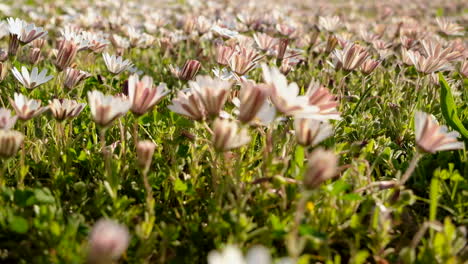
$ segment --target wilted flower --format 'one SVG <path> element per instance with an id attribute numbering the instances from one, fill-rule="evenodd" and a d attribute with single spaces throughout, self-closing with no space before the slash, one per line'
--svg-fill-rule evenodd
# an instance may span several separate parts
<path id="1" fill-rule="evenodd" d="M 31 72 L 31 75 L 28 71 L 26 67 L 22 66 L 21 71 L 21 73 L 15 68 L 12 69 L 12 72 L 16 79 L 25 87 L 29 89 L 32 89 L 43 84 L 47 82 L 53 78 L 53 75 L 47 76 L 47 69 L 43 69 L 39 74 L 38 67 L 34 67 Z"/>
<path id="2" fill-rule="evenodd" d="M 49 101 L 49 108 L 52 114 L 56 120 L 60 122 L 65 120 L 67 119 L 71 119 L 79 115 L 82 111 L 86 105 L 85 103 L 79 103 L 74 100 L 64 99 L 54 99 L 51 101 Z"/>
<path id="3" fill-rule="evenodd" d="M 152 141 L 146 140 L 144 141 L 139 141 L 137 144 L 136 149 L 138 161 L 138 165 L 144 172 L 148 171 L 151 164 L 152 159 L 156 146 Z"/>
<path id="4" fill-rule="evenodd" d="M 9 109 L 1 108 L 0 109 L 0 130 L 7 130 L 11 129 L 15 125 L 17 118 L 17 116 L 13 116 L 12 117 L 11 112 Z"/>
<path id="5" fill-rule="evenodd" d="M 70 40 L 63 40 L 59 41 L 58 51 L 55 62 L 54 63 L 59 70 L 62 71 L 71 65 L 78 51 L 78 47 L 76 43 Z"/>
<path id="6" fill-rule="evenodd" d="M 360 69 L 362 73 L 367 75 L 373 72 L 375 69 L 380 63 L 380 61 L 371 59 L 367 59 L 360 67 Z"/>
<path id="7" fill-rule="evenodd" d="M 322 148 L 318 148 L 311 153 L 311 154 L 307 164 L 307 170 L 305 173 L 303 181 L 305 187 L 309 189 L 315 189 L 321 185 L 325 181 L 332 178 L 337 174 L 337 170 L 338 158 L 333 152 L 326 150 Z"/>
<path id="8" fill-rule="evenodd" d="M 135 75 L 130 76 L 128 82 L 128 91 L 129 99 L 132 104 L 131 110 L 134 114 L 138 115 L 142 115 L 148 111 L 156 105 L 169 91 L 165 83 L 161 83 L 159 86 L 153 87 L 153 79 L 149 76 L 144 76 L 140 81 L 138 75 L 134 74 Z"/>
<path id="9" fill-rule="evenodd" d="M 25 96 L 23 94 L 15 93 L 14 96 L 14 100 L 10 99 L 9 99 L 12 106 L 15 110 L 16 114 L 20 120 L 26 121 L 36 116 L 37 116 L 47 110 L 47 107 L 41 107 L 41 101 L 39 100 L 29 99 Z"/>
<path id="10" fill-rule="evenodd" d="M 189 85 L 192 91 L 197 94 L 203 104 L 204 108 L 209 116 L 214 117 L 218 116 L 223 107 L 225 103 L 231 87 L 232 83 L 228 81 L 224 81 L 218 78 L 212 78 L 209 76 L 198 76 L 194 81 L 190 81 Z"/>
<path id="11" fill-rule="evenodd" d="M 439 151 L 460 149 L 464 149 L 464 143 L 456 141 L 458 136 L 459 138 L 459 133 L 455 131 L 449 132 L 446 126 L 440 126 L 435 118 L 431 115 L 421 111 L 417 111 L 415 114 L 415 132 L 416 142 L 418 146 L 422 151 L 432 153 Z"/>
<path id="12" fill-rule="evenodd" d="M 115 120 L 121 116 L 125 115 L 131 107 L 131 102 L 125 98 L 109 95 L 105 95 L 101 92 L 96 90 L 88 92 L 88 96 L 89 106 L 90 107 L 92 116 L 95 122 L 102 127 L 107 127 Z"/>
<path id="13" fill-rule="evenodd" d="M 124 226 L 112 220 L 100 219 L 94 226 L 89 237 L 89 249 L 88 258 L 90 263 L 103 264 L 112 263 L 118 259 L 126 250 L 130 240 L 130 236 L 127 228 Z"/>
<path id="14" fill-rule="evenodd" d="M 10 35 L 15 35 L 21 43 L 25 44 L 29 43 L 34 40 L 43 36 L 47 35 L 47 31 L 46 31 L 41 27 L 37 27 L 33 24 L 28 24 L 24 21 L 18 18 L 14 19 L 12 18 L 8 18 L 7 20 L 8 24 L 8 28 L 10 33 Z"/>
<path id="15" fill-rule="evenodd" d="M 171 64 L 170 66 L 170 70 L 173 75 L 179 79 L 185 81 L 192 80 L 198 72 L 201 67 L 201 63 L 199 61 L 195 60 L 188 60 L 180 70 L 179 66 L 174 68 Z"/>
<path id="16" fill-rule="evenodd" d="M 184 91 L 179 91 L 176 98 L 172 99 L 172 104 L 167 107 L 174 112 L 185 116 L 191 119 L 199 121 L 205 119 L 207 115 L 206 111 L 201 100 L 197 94 L 193 91 L 189 91 L 183 92 Z"/>
<path id="17" fill-rule="evenodd" d="M 77 84 L 91 76 L 91 74 L 87 72 L 72 68 L 67 68 L 65 71 L 65 75 L 64 86 L 69 89 L 70 89 L 74 88 Z"/>
<path id="18" fill-rule="evenodd" d="M 235 121 L 231 121 L 226 119 L 221 119 L 217 118 L 213 123 L 213 136 L 212 141 L 215 149 L 219 151 L 226 151 L 232 149 L 237 148 L 249 142 L 250 138 L 247 128 L 242 128 L 240 129 L 238 125 Z"/>
<path id="19" fill-rule="evenodd" d="M 243 123 L 248 123 L 255 119 L 258 113 L 263 105 L 265 101 L 268 96 L 268 86 L 264 84 L 257 84 L 250 82 L 244 82 L 241 87 L 239 96 L 240 100 L 238 120 Z"/>
<path id="20" fill-rule="evenodd" d="M 11 130 L 0 130 L 0 158 L 7 159 L 13 157 L 17 152 L 20 147 L 23 143 L 24 137 L 20 132 Z"/>
<path id="21" fill-rule="evenodd" d="M 294 120 L 294 128 L 296 139 L 298 143 L 304 146 L 314 146 L 318 144 L 324 140 L 332 135 L 333 131 L 332 126 L 328 123 L 317 120 L 311 119 L 303 119 L 299 118 Z"/>
<path id="22" fill-rule="evenodd" d="M 271 86 L 270 97 L 273 103 L 280 112 L 287 115 L 306 118 L 316 114 L 319 112 L 319 108 L 309 104 L 308 96 L 299 96 L 299 88 L 296 83 L 292 83 L 288 84 L 286 77 L 275 67 L 269 68 L 266 64 L 262 64 L 264 81 Z"/>
<path id="23" fill-rule="evenodd" d="M 326 17 L 319 17 L 319 21 L 318 22 L 320 29 L 325 30 L 323 31 L 333 32 L 337 30 L 341 24 L 340 19 L 338 16 L 330 16 Z"/>
<path id="24" fill-rule="evenodd" d="M 351 71 L 357 68 L 366 60 L 369 55 L 368 51 L 367 51 L 362 47 L 356 44 L 352 43 L 347 43 L 343 50 L 335 50 L 333 54 L 337 60 L 338 60 L 339 64 L 338 68 L 341 67 L 345 70 Z"/>
<path id="25" fill-rule="evenodd" d="M 125 60 L 120 56 L 110 55 L 107 53 L 103 53 L 103 56 L 105 64 L 107 68 L 111 73 L 115 74 L 119 74 L 124 71 L 131 67 L 133 64 L 129 59 Z"/>

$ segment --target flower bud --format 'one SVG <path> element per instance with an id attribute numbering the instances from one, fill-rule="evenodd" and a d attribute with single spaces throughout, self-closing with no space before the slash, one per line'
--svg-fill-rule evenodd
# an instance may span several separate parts
<path id="1" fill-rule="evenodd" d="M 152 157 L 154 153 L 156 145 L 151 141 L 147 140 L 143 141 L 138 142 L 136 147 L 138 162 L 138 166 L 146 173 L 149 169 L 152 161 Z"/>
<path id="2" fill-rule="evenodd" d="M 326 150 L 322 148 L 318 148 L 312 152 L 307 165 L 307 170 L 304 176 L 303 182 L 307 189 L 315 189 L 321 185 L 325 181 L 333 177 L 337 174 L 337 168 L 338 158 L 333 152 Z"/>
<path id="3" fill-rule="evenodd" d="M 10 130 L 0 130 L 0 158 L 10 158 L 14 156 L 17 152 L 19 148 L 22 144 L 24 139 L 24 135 L 19 132 Z"/>
<path id="4" fill-rule="evenodd" d="M 185 81 L 192 80 L 198 72 L 201 67 L 201 63 L 199 61 L 195 60 L 188 60 L 181 69 L 177 67 L 173 68 L 175 67 L 170 66 L 170 70 L 173 75 L 179 79 Z"/>
<path id="5" fill-rule="evenodd" d="M 128 230 L 126 227 L 112 220 L 100 219 L 94 226 L 90 234 L 89 241 L 89 250 L 88 257 L 89 263 L 98 264 L 106 264 L 111 263 L 119 258 L 126 250 L 128 246 L 130 238 Z"/>
<path id="6" fill-rule="evenodd" d="M 78 51 L 78 46 L 75 42 L 66 40 L 59 41 L 58 52 L 55 62 L 56 67 L 61 71 L 65 70 L 65 69 L 71 65 Z"/>

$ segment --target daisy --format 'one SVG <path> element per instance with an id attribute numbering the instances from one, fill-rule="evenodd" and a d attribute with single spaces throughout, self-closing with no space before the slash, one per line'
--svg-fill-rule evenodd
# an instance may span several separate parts
<path id="1" fill-rule="evenodd" d="M 124 71 L 130 68 L 133 64 L 129 59 L 125 60 L 120 56 L 110 55 L 107 53 L 103 53 L 103 56 L 105 64 L 107 68 L 111 73 L 115 74 L 119 74 Z"/>
<path id="2" fill-rule="evenodd" d="M 51 75 L 47 76 L 47 69 L 43 69 L 39 74 L 38 68 L 36 67 L 33 68 L 30 74 L 25 66 L 22 66 L 21 70 L 21 74 L 18 69 L 14 68 L 13 67 L 12 72 L 16 79 L 25 87 L 29 89 L 32 89 L 45 83 L 52 79 L 55 76 Z"/>
<path id="3" fill-rule="evenodd" d="M 110 126 L 112 122 L 121 116 L 125 115 L 128 111 L 132 105 L 130 101 L 123 97 L 118 96 L 106 95 L 99 91 L 96 90 L 88 92 L 88 101 L 92 116 L 95 122 L 102 127 L 106 127 Z"/>
<path id="4" fill-rule="evenodd" d="M 439 151 L 460 149 L 464 149 L 464 143 L 457 141 L 458 136 L 459 138 L 459 133 L 455 131 L 449 132 L 446 126 L 440 126 L 435 118 L 431 115 L 421 111 L 417 111 L 415 114 L 415 132 L 416 142 L 418 146 L 422 151 L 432 153 Z"/>
<path id="5" fill-rule="evenodd" d="M 47 107 L 41 107 L 41 101 L 39 100 L 29 99 L 25 96 L 23 94 L 15 93 L 14 96 L 14 100 L 10 99 L 9 99 L 12 106 L 15 110 L 16 114 L 20 120 L 26 121 L 35 117 L 39 115 L 47 110 Z"/>

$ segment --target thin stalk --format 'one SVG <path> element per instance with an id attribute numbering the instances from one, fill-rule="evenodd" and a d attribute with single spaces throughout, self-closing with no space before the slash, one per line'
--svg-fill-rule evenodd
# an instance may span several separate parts
<path id="1" fill-rule="evenodd" d="M 419 160 L 422 156 L 419 152 L 420 151 L 416 151 L 416 152 L 412 159 L 408 168 L 402 177 L 400 181 L 400 185 L 404 185 L 409 178 L 411 176 L 415 169 Z"/>
<path id="2" fill-rule="evenodd" d="M 136 118 L 134 123 L 133 126 L 133 139 L 134 145 L 136 148 L 139 139 L 138 132 L 138 128 L 139 124 L 138 123 L 138 119 Z"/>

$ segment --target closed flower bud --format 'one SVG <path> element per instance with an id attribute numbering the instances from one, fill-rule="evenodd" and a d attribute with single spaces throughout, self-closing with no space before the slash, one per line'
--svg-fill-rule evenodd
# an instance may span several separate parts
<path id="1" fill-rule="evenodd" d="M 250 137 L 246 128 L 240 129 L 235 121 L 231 121 L 226 119 L 216 119 L 213 124 L 213 136 L 212 140 L 214 147 L 217 151 L 227 151 L 232 149 L 237 148 L 249 142 L 250 141 Z"/>
<path id="2" fill-rule="evenodd" d="M 268 95 L 268 90 L 269 86 L 265 84 L 256 84 L 249 82 L 245 82 L 242 86 L 239 97 L 240 101 L 239 113 L 238 118 L 240 122 L 244 123 L 248 123 L 255 119 L 259 111 L 263 105 Z"/>
<path id="3" fill-rule="evenodd" d="M 282 60 L 283 59 L 287 49 L 289 43 L 289 39 L 283 38 L 285 39 L 280 39 L 278 43 L 277 52 L 277 58 L 278 60 Z"/>
<path id="4" fill-rule="evenodd" d="M 195 60 L 188 60 L 181 69 L 177 67 L 173 68 L 175 67 L 170 66 L 170 70 L 173 75 L 179 79 L 185 81 L 192 80 L 198 72 L 201 67 L 201 63 L 199 61 Z"/>
<path id="5" fill-rule="evenodd" d="M 381 62 L 376 60 L 370 59 L 368 59 L 361 65 L 360 69 L 362 73 L 367 75 L 373 72 L 375 69 L 380 63 Z"/>
<path id="6" fill-rule="evenodd" d="M 0 158 L 7 159 L 13 157 L 17 152 L 21 145 L 22 145 L 24 137 L 20 132 L 9 130 L 0 130 Z"/>
<path id="7" fill-rule="evenodd" d="M 0 62 L 0 82 L 4 80 L 6 78 L 8 71 L 8 64 L 4 62 Z"/>
<path id="8" fill-rule="evenodd" d="M 72 63 L 78 51 L 78 46 L 74 41 L 68 40 L 61 40 L 60 42 L 59 40 L 58 53 L 55 62 L 54 62 L 57 68 L 61 71 L 65 70 L 67 67 L 71 66 Z"/>
<path id="9" fill-rule="evenodd" d="M 354 70 L 360 66 L 369 56 L 369 52 L 362 47 L 356 44 L 352 43 L 346 43 L 343 50 L 335 50 L 334 55 L 340 66 L 345 70 L 350 71 Z"/>
<path id="10" fill-rule="evenodd" d="M 19 46 L 20 43 L 17 35 L 11 34 L 10 35 L 10 36 L 8 48 L 8 54 L 11 56 L 15 56 L 17 53 Z"/>
<path id="11" fill-rule="evenodd" d="M 306 188 L 311 189 L 315 189 L 319 187 L 322 183 L 329 179 L 334 177 L 337 173 L 337 168 L 338 158 L 333 152 L 326 150 L 322 148 L 318 148 L 312 152 L 307 165 L 307 170 L 304 176 L 303 182 Z"/>
<path id="12" fill-rule="evenodd" d="M 5 62 L 8 58 L 8 53 L 2 49 L 0 49 L 0 62 Z"/>
<path id="13" fill-rule="evenodd" d="M 42 59 L 41 52 L 42 51 L 38 48 L 34 48 L 30 49 L 27 59 L 27 60 L 30 64 L 35 65 Z"/>
<path id="14" fill-rule="evenodd" d="M 72 68 L 67 68 L 65 71 L 65 75 L 64 86 L 69 89 L 71 89 L 73 88 L 81 82 L 81 81 L 86 79 L 90 77 L 92 75 L 87 72 Z"/>
<path id="15" fill-rule="evenodd" d="M 156 145 L 151 141 L 147 140 L 143 141 L 138 141 L 136 148 L 138 161 L 138 165 L 145 173 L 149 170 L 152 160 Z"/>
<path id="16" fill-rule="evenodd" d="M 326 53 L 330 53 L 334 50 L 338 43 L 338 39 L 333 35 L 329 35 L 327 39 L 325 51 Z"/>
<path id="17" fill-rule="evenodd" d="M 124 226 L 112 220 L 100 219 L 94 226 L 89 237 L 89 243 L 88 262 L 94 264 L 107 264 L 117 260 L 126 250 L 129 244 L 130 236 L 127 228 Z"/>

